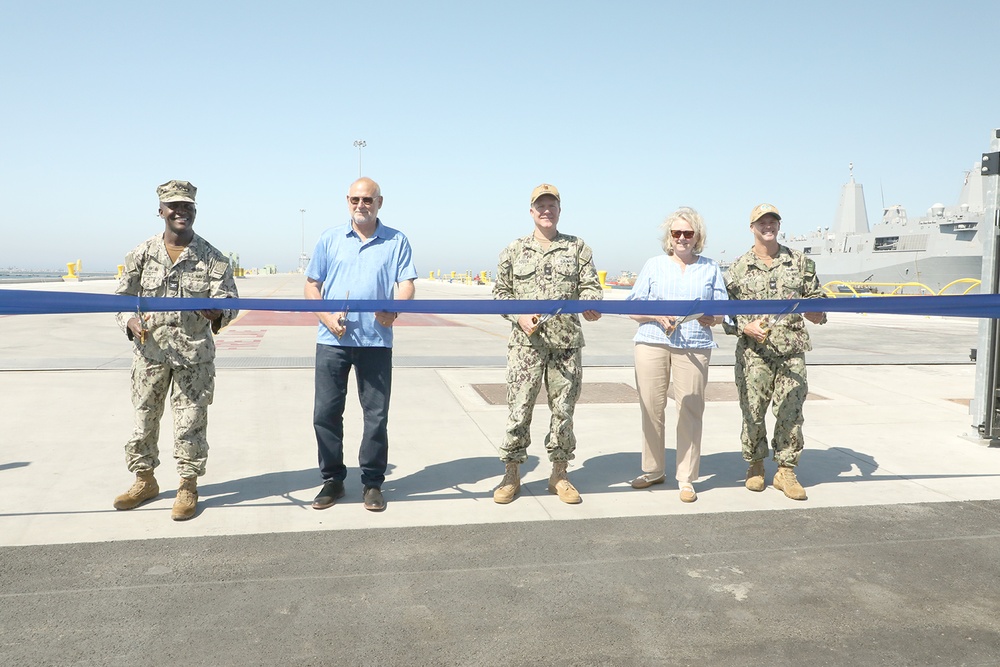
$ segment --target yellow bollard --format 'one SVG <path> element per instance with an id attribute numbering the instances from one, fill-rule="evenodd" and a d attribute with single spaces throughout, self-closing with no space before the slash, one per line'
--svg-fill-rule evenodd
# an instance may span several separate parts
<path id="1" fill-rule="evenodd" d="M 117 270 L 116 279 L 121 278 L 122 275 L 124 270 L 124 265 L 117 265 Z"/>
<path id="2" fill-rule="evenodd" d="M 607 271 L 605 270 L 600 270 L 597 272 L 599 279 L 600 284 L 603 289 L 611 289 L 606 283 Z"/>
<path id="3" fill-rule="evenodd" d="M 79 259 L 77 262 L 73 262 L 67 263 L 67 269 L 68 273 L 62 277 L 63 281 L 79 281 L 79 276 L 77 272 L 80 264 Z"/>
<path id="4" fill-rule="evenodd" d="M 433 270 L 431 270 L 429 274 L 429 280 L 433 280 L 435 279 L 435 275 Z"/>

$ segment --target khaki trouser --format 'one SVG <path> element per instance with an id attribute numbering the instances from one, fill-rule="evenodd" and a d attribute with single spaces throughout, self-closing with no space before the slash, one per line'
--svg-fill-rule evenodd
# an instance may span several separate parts
<path id="1" fill-rule="evenodd" d="M 643 432 L 642 455 L 642 471 L 653 476 L 665 475 L 665 413 L 669 386 L 673 382 L 673 395 L 678 413 L 676 429 L 676 480 L 680 483 L 693 483 L 699 476 L 704 406 L 704 396 L 711 353 L 711 349 L 681 349 L 655 344 L 637 343 L 634 348 L 636 385 L 639 397 Z"/>

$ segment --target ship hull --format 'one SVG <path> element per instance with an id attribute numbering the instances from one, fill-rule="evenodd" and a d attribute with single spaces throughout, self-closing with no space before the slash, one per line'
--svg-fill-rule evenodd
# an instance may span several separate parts
<path id="1" fill-rule="evenodd" d="M 964 279 L 980 280 L 982 268 L 982 257 L 968 256 L 930 256 L 922 252 L 897 252 L 890 256 L 864 255 L 852 255 L 808 256 L 816 262 L 818 277 L 823 284 L 833 281 L 899 284 L 914 282 L 925 286 L 937 294 L 955 280 Z M 959 284 L 948 289 L 947 294 L 960 294 L 965 292 L 969 284 Z M 892 288 L 879 287 L 878 292 L 891 292 Z M 978 293 L 979 289 L 977 285 L 969 293 Z M 913 293 L 919 290 L 909 289 L 905 293 Z"/>

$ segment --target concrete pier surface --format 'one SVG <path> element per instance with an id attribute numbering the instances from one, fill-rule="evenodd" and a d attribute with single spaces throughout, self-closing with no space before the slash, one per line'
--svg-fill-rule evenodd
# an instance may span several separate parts
<path id="1" fill-rule="evenodd" d="M 810 328 L 815 350 L 808 354 L 810 391 L 804 428 L 807 442 L 798 473 L 810 499 L 794 502 L 769 486 L 762 494 L 745 490 L 739 445 L 740 413 L 733 386 L 733 339 L 716 329 L 697 503 L 680 503 L 674 480 L 637 492 L 628 484 L 640 471 L 640 426 L 631 355 L 635 323 L 618 315 L 585 324 L 585 391 L 576 412 L 577 456 L 569 471 L 584 503 L 566 506 L 545 489 L 549 468 L 542 444 L 549 410 L 537 406 L 522 495 L 509 506 L 493 504 L 492 493 L 504 470 L 497 456 L 507 414 L 502 395 L 508 323 L 498 316 L 404 315 L 397 321 L 385 513 L 365 512 L 355 457 L 362 421 L 353 387 L 345 418 L 349 473 L 346 497 L 327 511 L 309 507 L 320 485 L 311 420 L 316 317 L 302 313 L 246 312 L 218 336 L 216 400 L 210 411 L 208 474 L 199 480 L 199 514 L 187 523 L 169 520 L 177 479 L 171 456 L 170 409 L 162 425 L 159 498 L 129 512 L 114 511 L 110 501 L 132 483 L 122 453 L 133 422 L 129 393 L 130 345 L 109 314 L 4 316 L 0 325 L 0 665 L 846 665 L 997 665 L 1000 660 L 1000 453 L 977 440 L 968 407 L 974 388 L 977 321 L 966 319 L 831 313 L 829 325 Z M 289 274 L 239 280 L 242 297 L 300 298 L 304 278 Z M 418 280 L 418 299 L 490 298 L 489 288 Z M 12 285 L 5 288 L 112 293 L 113 281 Z M 605 298 L 624 298 L 625 290 L 609 290 Z"/>

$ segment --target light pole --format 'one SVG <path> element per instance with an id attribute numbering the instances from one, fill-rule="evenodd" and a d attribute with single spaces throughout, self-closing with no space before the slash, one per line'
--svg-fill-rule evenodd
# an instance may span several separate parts
<path id="1" fill-rule="evenodd" d="M 357 140 L 352 144 L 358 149 L 359 153 L 359 179 L 362 175 L 362 159 L 361 157 L 362 153 L 362 149 L 366 146 L 366 142 L 363 140 Z"/>
<path id="2" fill-rule="evenodd" d="M 306 211 L 305 209 L 300 209 L 302 225 L 302 246 L 299 261 L 299 268 L 300 272 L 304 273 L 307 267 L 308 262 L 308 258 L 304 251 L 305 233 L 304 215 Z"/>

